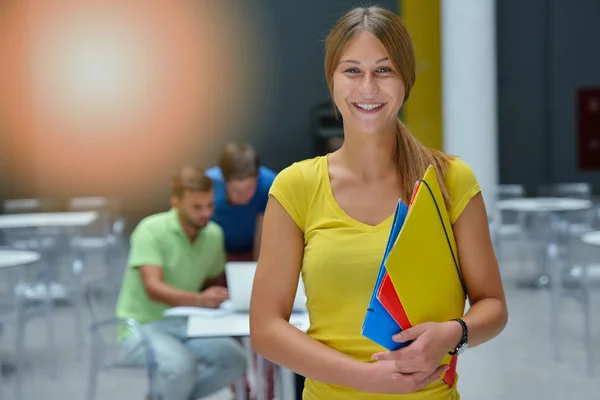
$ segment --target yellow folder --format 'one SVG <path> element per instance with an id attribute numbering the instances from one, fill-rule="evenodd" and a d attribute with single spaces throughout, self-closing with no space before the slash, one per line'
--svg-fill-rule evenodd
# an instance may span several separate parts
<path id="1" fill-rule="evenodd" d="M 426 322 L 442 322 L 463 316 L 465 307 L 466 292 L 460 271 L 457 248 L 449 217 L 434 169 L 431 165 L 419 183 L 404 223 L 395 243 L 388 256 L 386 263 L 386 268 L 409 320 L 412 326 Z"/>

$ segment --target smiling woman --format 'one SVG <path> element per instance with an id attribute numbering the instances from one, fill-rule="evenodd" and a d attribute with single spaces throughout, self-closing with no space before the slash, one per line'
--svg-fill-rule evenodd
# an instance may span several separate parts
<path id="1" fill-rule="evenodd" d="M 9 132 L 11 154 L 18 148 L 27 148 L 28 170 L 34 171 L 37 195 L 58 196 L 75 192 L 124 189 L 134 179 L 142 191 L 155 182 L 158 174 L 168 175 L 190 148 L 199 149 L 219 132 L 231 132 L 238 122 L 227 116 L 232 112 L 244 120 L 250 92 L 259 104 L 261 93 L 249 85 L 246 78 L 257 68 L 257 59 L 248 56 L 262 33 L 248 29 L 239 12 L 234 15 L 222 2 L 155 1 L 150 4 L 124 0 L 98 0 L 76 1 L 57 0 L 50 2 L 13 2 L 0 11 L 6 30 L 2 36 L 5 46 L 0 47 L 3 72 L 0 77 L 0 86 L 8 90 L 0 101 L 0 112 L 4 117 L 3 132 Z M 23 173 L 25 168 L 17 168 L 15 174 Z M 243 70 L 235 67 L 244 63 Z"/>
<path id="2" fill-rule="evenodd" d="M 398 118 L 399 110 L 408 98 L 415 80 L 415 59 L 410 36 L 398 15 L 377 6 L 352 9 L 337 22 L 326 40 L 325 75 L 335 106 L 343 118 L 344 141 L 340 149 L 328 155 L 295 163 L 279 173 L 272 184 L 264 218 L 260 254 L 253 287 L 250 315 L 252 344 L 257 353 L 306 377 L 307 381 L 303 396 L 304 400 L 369 400 L 373 399 L 455 400 L 459 398 L 451 365 L 441 365 L 445 357 L 468 345 L 472 347 L 493 339 L 506 325 L 507 313 L 503 289 L 490 238 L 486 212 L 476 177 L 471 168 L 459 159 L 422 146 Z M 408 204 L 413 186 L 433 163 L 446 202 L 458 248 L 459 262 L 471 307 L 461 320 L 432 321 L 414 326 L 389 339 L 410 343 L 401 351 L 390 352 L 361 335 L 364 318 L 380 266 L 399 199 Z M 305 334 L 288 323 L 300 274 L 304 283 L 311 327 Z"/>

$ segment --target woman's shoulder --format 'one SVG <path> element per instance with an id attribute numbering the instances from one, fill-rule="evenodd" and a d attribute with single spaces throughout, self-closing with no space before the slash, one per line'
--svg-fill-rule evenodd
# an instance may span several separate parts
<path id="1" fill-rule="evenodd" d="M 285 185 L 289 184 L 302 185 L 313 183 L 321 177 L 323 171 L 322 170 L 326 156 L 320 156 L 299 161 L 293 163 L 279 172 L 275 178 L 273 185 Z"/>
<path id="2" fill-rule="evenodd" d="M 477 179 L 476 175 L 471 166 L 464 161 L 458 156 L 451 156 L 447 166 L 447 170 L 445 176 L 445 182 L 450 191 L 452 187 L 465 181 L 476 181 Z"/>
<path id="3" fill-rule="evenodd" d="M 319 186 L 326 160 L 323 156 L 296 162 L 280 171 L 277 175 L 270 189 L 269 194 L 276 198 L 300 228 L 303 230 L 306 222 L 306 217 L 310 203 L 314 197 L 316 190 Z"/>

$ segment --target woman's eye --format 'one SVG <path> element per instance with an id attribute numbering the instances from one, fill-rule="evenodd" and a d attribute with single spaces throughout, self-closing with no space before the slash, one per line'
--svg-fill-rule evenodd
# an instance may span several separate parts
<path id="1" fill-rule="evenodd" d="M 356 68 L 350 68 L 348 69 L 344 72 L 353 73 L 357 73 L 360 71 Z"/>
<path id="2" fill-rule="evenodd" d="M 378 72 L 383 73 L 391 72 L 391 69 L 387 67 L 382 67 L 378 69 Z"/>

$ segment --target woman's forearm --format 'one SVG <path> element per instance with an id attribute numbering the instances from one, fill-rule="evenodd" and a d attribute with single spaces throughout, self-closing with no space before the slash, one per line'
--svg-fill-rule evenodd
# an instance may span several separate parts
<path id="1" fill-rule="evenodd" d="M 505 303 L 496 298 L 485 298 L 473 304 L 463 318 L 468 327 L 469 332 L 468 347 L 474 347 L 490 340 L 499 334 L 505 328 L 508 318 L 508 313 Z"/>
<path id="2" fill-rule="evenodd" d="M 251 338 L 253 350 L 275 363 L 296 372 L 305 377 L 329 384 L 357 388 L 364 377 L 364 372 L 367 364 L 356 360 L 329 347 L 312 338 L 283 319 L 275 319 L 268 323 L 251 325 Z"/>

